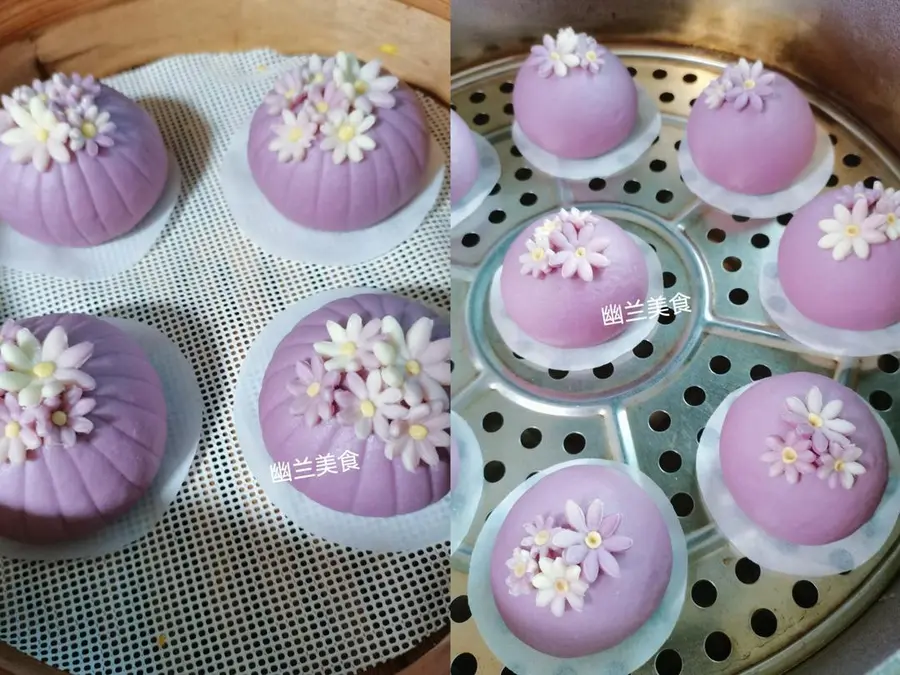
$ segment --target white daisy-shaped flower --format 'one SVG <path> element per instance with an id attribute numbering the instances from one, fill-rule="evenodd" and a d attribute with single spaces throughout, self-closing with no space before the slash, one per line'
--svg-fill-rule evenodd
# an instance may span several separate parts
<path id="1" fill-rule="evenodd" d="M 542 224 L 535 229 L 535 236 L 547 239 L 552 235 L 552 233 L 562 228 L 562 221 L 558 215 L 553 218 L 544 220 Z"/>
<path id="2" fill-rule="evenodd" d="M 434 321 L 427 317 L 422 317 L 415 322 L 405 334 L 397 319 L 392 316 L 385 316 L 382 320 L 381 332 L 390 340 L 375 344 L 374 351 L 384 367 L 383 372 L 385 382 L 391 387 L 401 387 L 408 380 L 432 380 L 438 385 L 449 386 L 451 377 L 450 362 L 451 341 L 449 337 L 432 341 Z"/>
<path id="3" fill-rule="evenodd" d="M 856 477 L 866 473 L 866 468 L 858 461 L 863 453 L 862 449 L 852 444 L 844 445 L 837 443 L 831 443 L 829 453 L 821 456 L 821 465 L 816 473 L 820 479 L 827 480 L 830 488 L 834 489 L 839 483 L 846 489 L 851 489 L 855 482 Z"/>
<path id="4" fill-rule="evenodd" d="M 23 164 L 31 162 L 38 171 L 43 172 L 48 171 L 52 159 L 60 163 L 70 163 L 71 154 L 67 146 L 70 128 L 68 124 L 60 121 L 39 97 L 31 98 L 27 109 L 8 97 L 4 97 L 3 104 L 17 126 L 8 130 L 0 136 L 0 143 L 11 147 L 11 161 Z"/>
<path id="5" fill-rule="evenodd" d="M 885 242 L 888 238 L 887 234 L 881 229 L 886 221 L 886 215 L 877 213 L 870 214 L 867 200 L 861 197 L 854 205 L 852 211 L 841 203 L 835 204 L 832 219 L 825 219 L 819 222 L 819 228 L 826 234 L 817 241 L 820 248 L 832 250 L 832 255 L 835 260 L 843 260 L 853 253 L 859 258 L 864 259 L 869 258 L 871 245 Z"/>
<path id="6" fill-rule="evenodd" d="M 13 465 L 20 465 L 24 463 L 29 450 L 35 450 L 41 446 L 41 441 L 34 428 L 33 423 L 28 417 L 14 394 L 8 392 L 0 403 L 0 422 L 2 434 L 0 438 L 0 464 L 8 461 Z"/>
<path id="7" fill-rule="evenodd" d="M 287 109 L 282 111 L 282 124 L 272 125 L 276 136 L 269 144 L 269 150 L 277 153 L 279 162 L 296 162 L 304 159 L 316 136 L 318 125 L 310 120 L 306 110 L 299 110 L 296 114 Z"/>
<path id="8" fill-rule="evenodd" d="M 69 348 L 66 330 L 59 326 L 50 331 L 42 344 L 28 329 L 18 331 L 15 342 L 7 342 L 0 345 L 0 356 L 8 368 L 6 372 L 0 373 L 0 389 L 18 394 L 18 402 L 22 407 L 36 406 L 44 399 L 49 399 L 60 396 L 68 385 L 74 385 L 86 390 L 92 390 L 96 384 L 93 378 L 80 369 L 93 354 L 93 344 L 85 342 Z"/>
<path id="9" fill-rule="evenodd" d="M 399 85 L 399 80 L 396 76 L 381 75 L 381 63 L 376 59 L 361 66 L 354 55 L 341 52 L 336 57 L 337 66 L 334 71 L 334 80 L 340 87 L 342 91 L 352 102 L 353 107 L 366 113 L 371 113 L 374 108 L 393 108 L 396 103 L 395 98 L 391 92 Z"/>
<path id="10" fill-rule="evenodd" d="M 727 93 L 734 85 L 730 79 L 716 79 L 709 84 L 703 92 L 705 104 L 711 109 L 716 109 L 721 107 L 725 101 Z"/>
<path id="11" fill-rule="evenodd" d="M 364 151 L 370 151 L 375 149 L 377 143 L 365 133 L 375 124 L 376 118 L 371 115 L 367 115 L 361 110 L 357 109 L 349 113 L 338 111 L 331 113 L 322 128 L 324 138 L 319 146 L 324 150 L 332 150 L 334 164 L 340 164 L 347 158 L 356 163 L 361 162 L 364 156 Z"/>
<path id="12" fill-rule="evenodd" d="M 535 604 L 539 607 L 549 607 L 553 615 L 559 618 L 563 616 L 567 605 L 580 612 L 583 608 L 585 594 L 588 589 L 588 583 L 581 578 L 581 568 L 577 565 L 567 565 L 562 558 L 551 559 L 542 557 L 539 561 L 540 573 L 534 576 L 531 583 L 538 591 Z"/>
<path id="13" fill-rule="evenodd" d="M 364 324 L 360 316 L 354 313 L 348 319 L 345 327 L 333 321 L 327 321 L 325 326 L 332 341 L 317 342 L 313 346 L 315 351 L 328 359 L 325 363 L 325 370 L 330 371 L 338 370 L 355 373 L 363 368 L 370 369 L 379 368 L 380 364 L 373 352 L 373 345 L 378 340 L 381 327 L 380 319 L 373 319 Z"/>
<path id="14" fill-rule="evenodd" d="M 821 390 L 813 385 L 806 395 L 805 400 L 795 397 L 786 398 L 787 411 L 782 414 L 783 420 L 796 425 L 796 430 L 799 435 L 811 438 L 814 450 L 821 455 L 827 450 L 829 442 L 849 443 L 847 436 L 853 433 L 856 429 L 855 425 L 838 417 L 843 408 L 843 401 L 837 399 L 824 403 Z"/>
<path id="15" fill-rule="evenodd" d="M 519 262 L 522 263 L 521 272 L 522 275 L 531 275 L 538 278 L 549 271 L 551 267 L 551 257 L 554 253 L 549 247 L 549 242 L 542 238 L 537 240 L 530 239 L 526 241 L 526 245 L 527 253 L 522 254 L 519 258 Z"/>
<path id="16" fill-rule="evenodd" d="M 404 419 L 393 421 L 390 426 L 390 439 L 385 446 L 385 454 L 388 459 L 401 458 L 404 467 L 411 472 L 415 472 L 421 461 L 430 466 L 436 466 L 439 462 L 438 448 L 447 448 L 450 444 L 450 436 L 448 432 L 450 424 L 450 416 L 442 404 L 426 403 L 411 408 Z"/>
<path id="17" fill-rule="evenodd" d="M 552 255 L 550 263 L 552 267 L 560 267 L 562 277 L 571 278 L 577 274 L 582 280 L 589 282 L 593 280 L 595 268 L 600 269 L 610 265 L 610 259 L 603 254 L 610 244 L 609 239 L 594 236 L 594 226 L 589 225 L 577 231 L 570 223 L 565 223 L 562 231 L 551 234 L 551 242 L 556 252 Z"/>
<path id="18" fill-rule="evenodd" d="M 577 232 L 588 225 L 595 226 L 599 223 L 598 217 L 588 210 L 583 211 L 573 207 L 569 210 L 560 210 L 556 220 L 568 222 L 574 226 Z M 548 235 L 552 234 L 552 230 Z"/>
<path id="19" fill-rule="evenodd" d="M 305 79 L 310 85 L 317 86 L 323 86 L 332 81 L 335 67 L 335 58 L 330 58 L 324 59 L 318 55 L 311 55 L 305 65 Z"/>
<path id="20" fill-rule="evenodd" d="M 531 555 L 539 557 L 546 557 L 552 552 L 558 552 L 559 548 L 554 545 L 552 541 L 555 534 L 561 530 L 561 527 L 556 526 L 555 520 L 551 515 L 545 518 L 542 516 L 537 516 L 532 522 L 525 524 L 524 528 L 527 536 L 522 539 L 520 543 L 521 547 L 528 549 Z"/>
<path id="21" fill-rule="evenodd" d="M 556 41 L 549 35 L 544 35 L 543 44 L 532 48 L 532 60 L 538 67 L 538 73 L 544 77 L 549 76 L 551 73 L 559 77 L 565 77 L 570 69 L 578 67 L 581 61 L 580 56 L 576 53 L 578 46 L 578 35 L 570 28 L 559 30 Z"/>
<path id="22" fill-rule="evenodd" d="M 348 426 L 353 426 L 358 438 L 366 439 L 374 432 L 384 441 L 390 440 L 390 422 L 404 417 L 407 410 L 401 403 L 403 395 L 401 389 L 385 387 L 380 371 L 372 370 L 364 381 L 356 372 L 346 374 L 344 385 L 347 390 L 338 390 L 334 395 L 339 407 L 338 420 Z"/>
<path id="23" fill-rule="evenodd" d="M 884 190 L 883 194 L 877 203 L 874 210 L 876 214 L 883 215 L 885 219 L 882 228 L 888 239 L 894 241 L 900 238 L 900 200 L 893 188 Z"/>
<path id="24" fill-rule="evenodd" d="M 532 585 L 532 580 L 538 569 L 538 565 L 529 552 L 519 548 L 515 548 L 511 557 L 506 563 L 506 567 L 511 571 L 505 581 L 511 595 L 516 596 L 530 594 L 534 589 Z"/>

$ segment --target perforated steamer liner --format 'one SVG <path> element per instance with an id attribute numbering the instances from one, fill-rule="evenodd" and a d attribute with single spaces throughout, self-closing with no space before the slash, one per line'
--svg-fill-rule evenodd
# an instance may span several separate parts
<path id="1" fill-rule="evenodd" d="M 171 222 L 154 250 L 137 267 L 113 279 L 84 284 L 0 270 L 0 309 L 3 315 L 24 316 L 54 312 L 77 311 L 135 319 L 160 329 L 178 345 L 196 370 L 204 402 L 203 441 L 187 482 L 159 528 L 125 551 L 92 561 L 47 564 L 0 561 L 0 640 L 76 675 L 139 674 L 279 675 L 286 673 L 329 675 L 361 672 L 403 654 L 446 625 L 448 549 L 443 545 L 414 554 L 372 556 L 308 537 L 273 508 L 241 459 L 231 421 L 232 389 L 243 358 L 259 331 L 280 311 L 297 300 L 331 288 L 366 286 L 388 290 L 448 310 L 448 264 L 449 196 L 447 188 L 416 236 L 378 261 L 341 269 L 273 259 L 248 243 L 232 221 L 217 181 L 218 164 L 235 129 L 247 119 L 287 60 L 269 51 L 248 53 L 174 57 L 106 81 L 144 105 L 157 120 L 184 173 L 184 188 Z M 423 98 L 433 133 L 448 154 L 448 113 L 438 104 Z"/>
<path id="2" fill-rule="evenodd" d="M 782 673 L 834 639 L 879 596 L 900 565 L 896 527 L 886 548 L 873 561 L 849 574 L 812 581 L 766 572 L 726 545 L 703 511 L 693 471 L 697 438 L 710 414 L 729 392 L 770 374 L 806 370 L 831 375 L 853 387 L 877 409 L 896 435 L 900 430 L 900 362 L 895 354 L 860 360 L 814 355 L 787 340 L 767 319 L 756 293 L 760 251 L 776 246 L 789 214 L 770 221 L 735 219 L 698 203 L 678 178 L 676 143 L 682 138 L 690 104 L 724 64 L 693 53 L 635 48 L 616 50 L 643 86 L 653 93 L 664 114 L 660 139 L 634 168 L 615 178 L 570 184 L 541 174 L 520 158 L 510 139 L 512 84 L 521 58 L 494 62 L 454 77 L 453 100 L 461 116 L 495 145 L 503 163 L 503 177 L 481 210 L 485 218 L 454 230 L 451 243 L 454 356 L 453 408 L 471 424 L 484 451 L 484 493 L 474 524 L 452 562 L 451 606 L 453 675 L 510 675 L 484 645 L 468 612 L 465 574 L 470 548 L 490 511 L 517 485 L 535 471 L 572 458 L 599 457 L 629 462 L 649 474 L 669 496 L 687 534 L 691 561 L 687 597 L 679 625 L 660 654 L 636 672 L 642 675 L 694 675 Z M 491 324 L 486 303 L 490 279 L 518 229 L 541 215 L 574 203 L 612 218 L 656 247 L 662 264 L 667 297 L 690 295 L 692 311 L 664 317 L 658 330 L 628 358 L 579 373 L 537 370 L 505 348 Z M 888 184 L 898 184 L 898 164 L 868 132 L 811 91 L 819 122 L 832 134 L 836 157 L 832 186 L 878 177 Z"/>

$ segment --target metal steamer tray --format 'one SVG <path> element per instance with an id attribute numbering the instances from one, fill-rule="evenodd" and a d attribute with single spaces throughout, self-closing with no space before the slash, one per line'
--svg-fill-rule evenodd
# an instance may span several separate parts
<path id="1" fill-rule="evenodd" d="M 637 48 L 616 50 L 638 82 L 658 100 L 664 122 L 659 138 L 638 164 L 616 177 L 576 183 L 554 179 L 530 167 L 511 142 L 513 80 L 521 58 L 503 60 L 466 71 L 453 78 L 453 100 L 459 114 L 498 149 L 503 170 L 500 182 L 476 213 L 452 232 L 453 357 L 453 408 L 470 423 L 484 452 L 484 492 L 472 527 L 452 564 L 453 675 L 512 675 L 487 649 L 468 610 L 466 591 L 468 556 L 488 514 L 511 490 L 536 471 L 575 458 L 600 457 L 634 464 L 655 480 L 668 495 L 687 535 L 690 554 L 688 590 L 679 624 L 663 649 L 637 673 L 657 675 L 784 672 L 830 642 L 879 596 L 900 566 L 899 527 L 879 555 L 863 567 L 845 575 L 808 580 L 765 571 L 733 549 L 712 525 L 700 499 L 694 474 L 695 449 L 706 420 L 729 392 L 772 374 L 803 370 L 827 374 L 853 387 L 881 413 L 896 436 L 900 430 L 900 364 L 895 354 L 860 360 L 813 354 L 791 342 L 768 320 L 757 296 L 759 264 L 764 250 L 776 246 L 790 213 L 768 221 L 732 217 L 698 202 L 680 181 L 676 155 L 690 107 L 724 63 L 682 51 Z M 573 204 L 600 212 L 655 247 L 664 271 L 665 294 L 689 296 L 691 311 L 662 315 L 652 335 L 625 357 L 583 372 L 544 371 L 524 361 L 502 343 L 487 311 L 490 282 L 509 244 L 521 228 L 542 215 Z M 837 156 L 831 186 L 878 178 L 896 185 L 899 165 L 872 135 L 813 91 L 808 91 L 820 123 L 830 132 Z"/>

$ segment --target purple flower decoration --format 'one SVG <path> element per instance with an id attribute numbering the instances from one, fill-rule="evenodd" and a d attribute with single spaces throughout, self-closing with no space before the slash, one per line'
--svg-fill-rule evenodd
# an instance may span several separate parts
<path id="1" fill-rule="evenodd" d="M 532 47 L 530 61 L 537 66 L 538 74 L 543 77 L 549 77 L 552 73 L 559 77 L 564 77 L 570 68 L 574 68 L 580 65 L 581 60 L 576 51 L 578 47 L 578 35 L 570 28 L 559 30 L 556 41 L 549 35 L 544 36 L 542 45 Z"/>
<path id="2" fill-rule="evenodd" d="M 24 463 L 29 450 L 34 450 L 40 447 L 41 441 L 34 428 L 33 423 L 19 404 L 15 395 L 8 392 L 0 404 L 0 424 L 3 432 L 0 436 L 0 464 L 8 461 L 13 465 L 20 465 Z"/>
<path id="3" fill-rule="evenodd" d="M 573 530 L 562 529 L 553 536 L 552 544 L 563 549 L 563 558 L 568 565 L 581 565 L 585 580 L 592 583 L 596 580 L 601 570 L 612 577 L 620 577 L 620 567 L 613 553 L 624 552 L 633 546 L 633 539 L 616 534 L 621 521 L 621 514 L 605 516 L 603 504 L 598 498 L 590 504 L 586 514 L 578 504 L 571 500 L 566 501 L 565 511 L 567 523 Z"/>
<path id="4" fill-rule="evenodd" d="M 861 199 L 865 199 L 869 207 L 873 206 L 880 200 L 884 193 L 884 186 L 880 181 L 876 181 L 872 188 L 867 188 L 863 182 L 858 182 L 854 185 L 844 185 L 838 191 L 838 200 L 848 209 L 852 209 L 855 204 Z"/>
<path id="5" fill-rule="evenodd" d="M 526 245 L 527 253 L 520 255 L 519 261 L 522 265 L 520 271 L 522 275 L 529 275 L 538 278 L 549 271 L 551 266 L 551 259 L 553 252 L 549 247 L 548 241 L 544 238 L 536 236 L 536 238 L 527 240 Z"/>
<path id="6" fill-rule="evenodd" d="M 725 93 L 725 99 L 733 103 L 736 110 L 742 110 L 749 105 L 754 109 L 761 112 L 764 106 L 764 99 L 775 93 L 771 86 L 775 78 L 775 74 L 764 70 L 762 62 L 757 60 L 752 66 L 747 60 L 742 58 L 738 64 L 729 67 L 725 72 L 723 77 L 731 81 L 732 85 Z"/>
<path id="7" fill-rule="evenodd" d="M 829 453 L 821 457 L 821 465 L 817 472 L 818 477 L 827 481 L 830 488 L 835 489 L 839 483 L 846 489 L 852 489 L 856 476 L 866 474 L 866 468 L 858 461 L 863 453 L 862 449 L 852 444 L 845 445 L 837 443 L 832 443 L 829 448 Z"/>
<path id="8" fill-rule="evenodd" d="M 53 76 L 49 84 L 48 94 L 51 100 L 58 104 L 70 107 L 77 107 L 85 97 L 93 98 L 101 94 L 101 86 L 92 75 L 83 77 L 77 73 L 67 76 L 61 73 L 53 74 Z"/>
<path id="9" fill-rule="evenodd" d="M 789 397 L 786 401 L 787 410 L 781 417 L 789 423 L 796 425 L 796 433 L 801 436 L 811 438 L 813 449 L 820 454 L 827 452 L 829 441 L 850 444 L 847 436 L 856 430 L 855 425 L 837 417 L 843 409 L 843 403 L 838 398 L 823 405 L 822 394 L 818 387 L 812 387 L 808 392 L 804 401 L 796 397 Z"/>
<path id="10" fill-rule="evenodd" d="M 69 108 L 66 112 L 67 120 L 71 128 L 69 134 L 69 145 L 72 150 L 79 151 L 83 149 L 92 157 L 97 156 L 101 147 L 110 148 L 115 144 L 111 135 L 116 129 L 115 124 L 110 121 L 110 113 L 101 110 L 89 100 L 87 107 Z"/>
<path id="11" fill-rule="evenodd" d="M 285 109 L 289 110 L 302 101 L 305 95 L 306 81 L 300 68 L 294 68 L 280 76 L 276 81 L 272 90 L 266 97 L 264 101 L 270 115 L 280 115 Z"/>
<path id="12" fill-rule="evenodd" d="M 78 387 L 71 387 L 60 397 L 46 401 L 38 413 L 34 413 L 37 431 L 44 438 L 48 445 L 61 445 L 66 448 L 72 448 L 75 444 L 79 434 L 84 435 L 93 432 L 94 425 L 86 416 L 90 414 L 96 406 L 96 400 L 89 398 L 84 398 L 82 389 Z"/>
<path id="13" fill-rule="evenodd" d="M 598 73 L 604 64 L 604 56 L 607 50 L 598 43 L 595 39 L 585 34 L 578 35 L 578 45 L 576 53 L 580 60 L 580 66 L 590 73 Z"/>
<path id="14" fill-rule="evenodd" d="M 558 551 L 558 548 L 554 546 L 552 541 L 555 534 L 561 531 L 561 527 L 555 527 L 555 522 L 552 516 L 545 518 L 541 516 L 537 516 L 532 523 L 527 523 L 524 527 L 527 536 L 521 540 L 520 546 L 528 550 L 532 556 L 539 557 L 547 557 L 553 551 Z"/>
<path id="15" fill-rule="evenodd" d="M 330 420 L 333 415 L 334 389 L 339 383 L 341 376 L 339 372 L 329 372 L 325 369 L 323 360 L 318 356 L 313 356 L 308 362 L 298 361 L 295 366 L 295 371 L 297 379 L 288 384 L 288 392 L 296 398 L 290 408 L 290 414 L 295 415 L 303 415 L 308 426 L 312 427 L 321 420 Z"/>
<path id="16" fill-rule="evenodd" d="M 576 274 L 584 281 L 589 282 L 594 278 L 594 268 L 601 268 L 609 266 L 610 260 L 602 253 L 610 244 L 608 239 L 594 236 L 594 226 L 588 225 L 577 231 L 573 225 L 567 222 L 563 226 L 562 230 L 553 232 L 549 239 L 557 250 L 551 257 L 551 267 L 561 267 L 561 273 L 564 278 L 570 278 Z"/>
<path id="17" fill-rule="evenodd" d="M 511 595 L 516 596 L 530 594 L 535 590 L 532 585 L 532 581 L 538 569 L 537 561 L 533 559 L 528 552 L 517 547 L 513 552 L 512 557 L 506 561 L 506 567 L 511 571 L 506 580 L 506 584 Z"/>
<path id="18" fill-rule="evenodd" d="M 790 431 L 783 438 L 778 436 L 771 436 L 766 439 L 766 444 L 768 451 L 761 456 L 761 460 L 770 464 L 769 477 L 785 476 L 788 483 L 793 484 L 798 482 L 801 474 L 809 474 L 815 471 L 816 454 L 811 450 L 812 442 L 808 439 L 801 436 L 794 431 Z"/>
<path id="19" fill-rule="evenodd" d="M 324 86 L 315 86 L 310 89 L 305 105 L 310 120 L 318 124 L 324 123 L 330 113 L 337 111 L 345 113 L 349 112 L 350 101 L 337 85 L 333 82 L 329 82 Z"/>

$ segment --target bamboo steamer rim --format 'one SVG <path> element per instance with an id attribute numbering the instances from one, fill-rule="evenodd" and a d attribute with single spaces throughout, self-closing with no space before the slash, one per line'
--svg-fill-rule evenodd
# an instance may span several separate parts
<path id="1" fill-rule="evenodd" d="M 0 19 L 0 92 L 37 79 L 45 79 L 55 72 L 77 72 L 104 77 L 172 55 L 205 52 L 235 52 L 267 47 L 283 53 L 333 53 L 341 50 L 352 51 L 362 60 L 378 59 L 398 78 L 450 105 L 450 0 L 342 0 L 339 4 L 317 0 L 207 0 L 6 0 Z M 447 637 L 402 671 L 390 664 L 373 670 L 371 675 L 438 675 L 449 672 L 450 650 Z M 0 675 L 63 675 L 59 671 L 0 642 Z"/>

